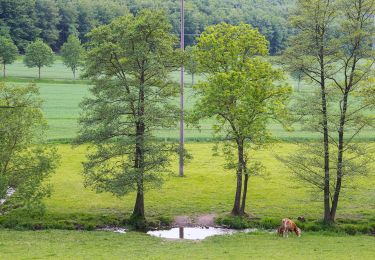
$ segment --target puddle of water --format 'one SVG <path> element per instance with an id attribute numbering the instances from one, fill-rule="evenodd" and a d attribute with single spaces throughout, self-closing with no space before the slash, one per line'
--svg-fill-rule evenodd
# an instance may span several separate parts
<path id="1" fill-rule="evenodd" d="M 147 232 L 148 235 L 159 237 L 170 239 L 180 239 L 201 240 L 211 236 L 220 235 L 232 234 L 238 232 L 238 231 L 232 229 L 218 228 L 211 227 L 207 228 L 195 227 L 182 227 L 178 228 L 173 228 L 169 230 L 165 230 L 151 231 Z"/>
<path id="2" fill-rule="evenodd" d="M 97 229 L 97 231 L 105 231 L 118 233 L 125 234 L 127 230 L 123 228 L 117 227 L 105 227 L 103 228 Z"/>

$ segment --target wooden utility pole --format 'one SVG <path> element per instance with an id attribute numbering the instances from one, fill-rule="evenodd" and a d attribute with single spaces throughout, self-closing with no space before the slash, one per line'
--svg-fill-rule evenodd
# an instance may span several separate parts
<path id="1" fill-rule="evenodd" d="M 184 176 L 184 66 L 182 62 L 181 66 L 180 83 L 180 141 L 179 145 L 180 147 L 179 168 L 179 176 L 182 177 Z M 181 51 L 184 52 L 184 0 L 181 0 L 180 7 L 181 15 L 180 28 L 180 32 L 181 36 L 180 39 L 180 43 Z"/>

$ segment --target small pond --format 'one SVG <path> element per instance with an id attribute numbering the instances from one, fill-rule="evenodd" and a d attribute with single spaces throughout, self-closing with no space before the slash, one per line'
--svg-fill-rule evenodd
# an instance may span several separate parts
<path id="1" fill-rule="evenodd" d="M 220 235 L 224 235 L 231 234 L 239 232 L 238 230 L 222 228 L 208 227 L 181 227 L 177 228 L 173 228 L 168 230 L 164 230 L 150 231 L 146 233 L 152 236 L 170 239 L 180 239 L 201 240 L 211 236 Z M 249 229 L 247 232 L 251 232 Z"/>

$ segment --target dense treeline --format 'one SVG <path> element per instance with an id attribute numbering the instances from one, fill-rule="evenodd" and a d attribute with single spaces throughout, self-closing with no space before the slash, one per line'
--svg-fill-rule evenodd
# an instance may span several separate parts
<path id="1" fill-rule="evenodd" d="M 221 22 L 225 22 L 231 24 L 238 24 L 242 22 L 250 24 L 254 27 L 259 28 L 260 32 L 265 35 L 270 44 L 270 53 L 275 54 L 284 48 L 289 32 L 287 22 L 287 18 L 290 7 L 294 5 L 295 0 L 186 0 L 185 28 L 186 36 L 186 44 L 191 45 L 195 42 L 196 37 L 209 25 L 217 24 Z M 143 8 L 161 8 L 167 10 L 175 33 L 179 33 L 179 0 L 120 0 L 118 2 L 126 2 L 130 11 L 134 13 Z"/>
<path id="2" fill-rule="evenodd" d="M 107 24 L 114 18 L 131 11 L 134 15 L 144 8 L 161 9 L 165 10 L 172 25 L 174 33 L 179 34 L 179 0 L 103 0 L 99 1 L 81 0 L 0 0 L 0 35 L 11 37 L 22 53 L 25 49 L 28 43 L 33 41 L 37 38 L 42 38 L 55 52 L 59 50 L 70 34 L 78 36 L 82 43 L 86 42 L 86 34 L 95 27 L 102 24 Z M 186 0 L 186 45 L 193 45 L 197 36 L 209 25 L 224 22 L 235 24 L 242 22 L 248 23 L 259 29 L 261 33 L 265 35 L 270 44 L 270 53 L 274 54 L 283 49 L 289 32 L 286 23 L 289 7 L 295 0 L 228 0 L 224 1 L 218 0 Z"/>
<path id="3" fill-rule="evenodd" d="M 124 14 L 127 10 L 126 5 L 109 0 L 98 1 L 82 0 L 20 0 L 16 1 L 10 0 L 0 0 L 0 35 L 11 37 L 21 52 L 24 52 L 28 43 L 34 41 L 38 38 L 42 38 L 55 51 L 59 50 L 70 34 L 79 36 L 81 41 L 85 42 L 85 34 L 98 25 L 109 23 L 113 18 Z"/>

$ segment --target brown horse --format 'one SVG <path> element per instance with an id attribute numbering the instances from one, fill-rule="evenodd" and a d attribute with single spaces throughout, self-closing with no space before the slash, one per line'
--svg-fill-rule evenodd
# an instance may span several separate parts
<path id="1" fill-rule="evenodd" d="M 288 233 L 291 232 L 295 232 L 295 233 L 299 238 L 301 235 L 301 229 L 297 227 L 297 225 L 291 220 L 287 218 L 285 218 L 284 220 L 283 218 L 281 225 L 277 230 L 277 232 L 278 234 L 283 236 L 284 237 L 288 237 Z"/>

